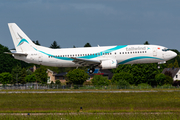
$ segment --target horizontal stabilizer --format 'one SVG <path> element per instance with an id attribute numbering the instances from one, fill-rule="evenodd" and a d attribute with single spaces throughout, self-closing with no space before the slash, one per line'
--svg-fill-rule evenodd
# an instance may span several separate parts
<path id="1" fill-rule="evenodd" d="M 25 53 L 21 53 L 13 52 L 15 53 L 8 52 L 4 52 L 5 54 L 18 55 L 22 55 L 26 56 L 29 55 Z"/>

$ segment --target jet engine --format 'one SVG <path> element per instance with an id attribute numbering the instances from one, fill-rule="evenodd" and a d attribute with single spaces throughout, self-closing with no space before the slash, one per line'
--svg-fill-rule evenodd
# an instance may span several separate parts
<path id="1" fill-rule="evenodd" d="M 112 69 L 117 67 L 117 60 L 106 60 L 102 61 L 100 67 L 101 65 L 102 69 Z"/>

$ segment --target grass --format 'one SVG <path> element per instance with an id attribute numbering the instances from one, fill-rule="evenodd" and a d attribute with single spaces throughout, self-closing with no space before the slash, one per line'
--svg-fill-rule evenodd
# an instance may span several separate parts
<path id="1" fill-rule="evenodd" d="M 87 85 L 81 86 L 77 85 L 78 87 L 76 89 L 72 86 L 59 86 L 58 84 L 58 86 L 54 84 L 52 85 L 37 85 L 39 86 L 34 85 L 33 87 L 29 87 L 32 85 L 27 85 L 26 87 L 24 86 L 20 86 L 16 88 L 15 86 L 13 87 L 10 86 L 12 85 L 6 85 L 6 87 L 2 87 L 2 84 L 0 84 L 0 91 L 7 90 L 18 90 L 22 89 L 27 90 L 33 90 L 37 91 L 38 90 L 42 91 L 45 90 L 58 91 L 75 90 L 73 89 L 78 90 L 180 90 L 180 88 L 178 87 L 177 87 L 170 85 L 158 86 L 154 88 L 149 85 L 143 85 L 143 84 L 136 86 L 133 85 L 128 87 L 124 86 L 111 85 L 107 86 L 99 86 Z M 42 86 L 46 86 L 47 87 L 42 87 Z"/>
<path id="2" fill-rule="evenodd" d="M 176 113 L 172 113 L 174 114 L 127 114 L 117 115 L 109 114 L 99 115 L 95 114 L 89 115 L 82 114 L 76 115 L 61 115 L 63 116 L 55 115 L 48 115 L 32 116 L 25 116 L 15 115 L 17 116 L 8 115 L 0 116 L 0 119 L 18 120 L 25 120 L 23 119 L 32 120 L 58 120 L 56 119 L 63 120 L 94 120 L 125 120 L 179 120 L 180 118 L 180 114 Z"/>
<path id="3" fill-rule="evenodd" d="M 81 107 L 83 108 L 82 112 L 99 113 L 105 112 L 106 113 L 130 112 L 132 113 L 137 112 L 180 112 L 180 92 L 148 92 L 144 93 L 44 93 L 40 94 L 36 93 L 21 93 L 15 94 L 17 93 L 10 94 L 6 93 L 4 94 L 0 94 L 0 112 L 3 113 L 52 113 L 63 112 L 61 113 L 79 112 Z"/>
<path id="4" fill-rule="evenodd" d="M 7 92 L 11 91 L 9 92 L 13 91 L 14 92 L 19 91 L 17 92 L 22 91 L 28 91 L 26 92 L 33 91 L 180 91 L 180 88 L 160 88 L 162 87 L 156 88 L 140 88 L 142 89 L 138 88 L 135 88 L 135 87 L 132 89 L 133 88 L 129 89 L 117 89 L 117 87 L 115 88 L 116 87 L 111 87 L 111 89 L 105 89 L 105 87 L 91 87 L 94 89 L 88 89 L 88 87 L 80 87 L 77 89 L 72 88 L 68 89 L 0 89 L 0 92 Z"/>

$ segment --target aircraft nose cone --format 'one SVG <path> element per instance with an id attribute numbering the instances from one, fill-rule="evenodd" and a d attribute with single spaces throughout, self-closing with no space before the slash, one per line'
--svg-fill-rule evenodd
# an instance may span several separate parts
<path id="1" fill-rule="evenodd" d="M 172 58 L 176 57 L 177 55 L 178 54 L 172 51 Z"/>

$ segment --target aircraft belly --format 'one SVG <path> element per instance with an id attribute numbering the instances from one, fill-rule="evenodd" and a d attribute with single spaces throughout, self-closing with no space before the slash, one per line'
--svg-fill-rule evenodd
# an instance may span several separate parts
<path id="1" fill-rule="evenodd" d="M 56 66 L 59 67 L 74 67 L 78 65 L 75 65 L 75 63 L 71 61 L 63 60 L 56 60 Z"/>

